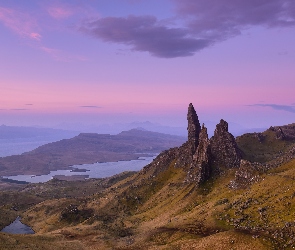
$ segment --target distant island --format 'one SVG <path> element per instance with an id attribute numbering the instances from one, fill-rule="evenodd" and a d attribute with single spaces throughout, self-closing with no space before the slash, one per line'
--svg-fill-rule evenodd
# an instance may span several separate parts
<path id="1" fill-rule="evenodd" d="M 65 139 L 38 147 L 38 148 L 29 152 L 18 155 L 9 156 L 0 158 L 0 176 L 27 174 L 38 175 L 43 174 L 47 174 L 51 171 L 65 169 L 72 165 L 85 164 L 89 164 L 97 162 L 105 162 L 125 160 L 131 160 L 138 159 L 139 157 L 148 155 L 152 153 L 158 153 L 169 148 L 179 146 L 187 139 L 184 137 L 136 129 L 133 129 L 128 131 L 124 131 L 116 135 L 88 133 L 82 133 L 70 139 Z"/>

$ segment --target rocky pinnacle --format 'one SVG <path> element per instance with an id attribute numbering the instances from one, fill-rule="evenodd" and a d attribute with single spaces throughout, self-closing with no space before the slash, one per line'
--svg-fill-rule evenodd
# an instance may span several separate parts
<path id="1" fill-rule="evenodd" d="M 199 122 L 198 117 L 192 103 L 190 103 L 188 109 L 187 119 L 188 121 L 188 129 L 187 127 L 188 133 L 188 142 L 190 145 L 192 152 L 192 154 L 194 154 L 198 146 L 199 139 L 199 135 L 201 130 L 201 127 Z"/>

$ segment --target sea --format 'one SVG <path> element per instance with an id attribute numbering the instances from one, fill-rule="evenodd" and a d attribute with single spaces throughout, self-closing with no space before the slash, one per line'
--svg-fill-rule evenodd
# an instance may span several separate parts
<path id="1" fill-rule="evenodd" d="M 3 178 L 14 181 L 21 182 L 35 183 L 46 182 L 54 178 L 54 176 L 70 176 L 77 175 L 82 176 L 86 178 L 102 178 L 109 177 L 113 175 L 118 174 L 125 171 L 138 171 L 153 161 L 157 154 L 152 154 L 146 157 L 140 157 L 136 160 L 125 161 L 111 162 L 105 162 L 103 163 L 99 162 L 91 164 L 74 165 L 68 170 L 60 170 L 52 171 L 46 175 L 25 175 L 7 176 L 3 176 Z M 20 139 L 8 140 L 0 139 L 0 157 L 12 155 L 19 154 L 30 151 L 38 147 L 47 143 L 52 142 L 48 140 L 37 140 L 33 141 L 28 139 Z"/>

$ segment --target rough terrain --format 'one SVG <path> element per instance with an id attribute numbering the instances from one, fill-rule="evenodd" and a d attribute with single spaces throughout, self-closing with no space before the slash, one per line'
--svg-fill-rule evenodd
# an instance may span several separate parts
<path id="1" fill-rule="evenodd" d="M 260 135 L 256 133 L 244 135 L 236 139 L 230 134 L 227 122 L 222 120 L 217 125 L 213 138 L 208 138 L 206 127 L 200 125 L 194 107 L 190 105 L 188 111 L 188 141 L 181 146 L 164 151 L 150 164 L 137 173 L 126 173 L 114 179 L 79 182 L 72 182 L 76 186 L 82 185 L 78 192 L 67 182 L 55 180 L 45 184 L 32 184 L 19 190 L 18 194 L 27 198 L 20 202 L 17 208 L 13 209 L 13 202 L 20 199 L 14 191 L 3 193 L 7 200 L 1 204 L 1 212 L 11 217 L 20 215 L 25 223 L 31 226 L 37 234 L 33 235 L 11 235 L 0 233 L 3 249 L 22 249 L 26 247 L 33 249 L 49 249 L 49 247 L 59 249 L 211 249 L 295 249 L 294 213 L 295 209 L 295 184 L 294 135 L 295 129 L 293 125 L 271 128 Z"/>

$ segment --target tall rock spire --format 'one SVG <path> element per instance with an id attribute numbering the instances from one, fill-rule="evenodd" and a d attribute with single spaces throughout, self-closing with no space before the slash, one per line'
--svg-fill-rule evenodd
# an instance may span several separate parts
<path id="1" fill-rule="evenodd" d="M 198 146 L 199 139 L 199 135 L 201 130 L 201 127 L 199 122 L 198 117 L 192 103 L 190 103 L 188 108 L 188 112 L 187 116 L 188 124 L 187 131 L 188 129 L 188 142 L 190 145 L 192 152 L 192 154 L 194 154 Z"/>
<path id="2" fill-rule="evenodd" d="M 193 160 L 188 171 L 187 177 L 187 181 L 191 183 L 195 183 L 197 187 L 199 184 L 203 183 L 209 179 L 211 173 L 210 162 L 210 142 L 208 138 L 207 129 L 203 123 L 201 131 L 199 135 L 199 143 L 195 153 L 193 156 Z"/>

